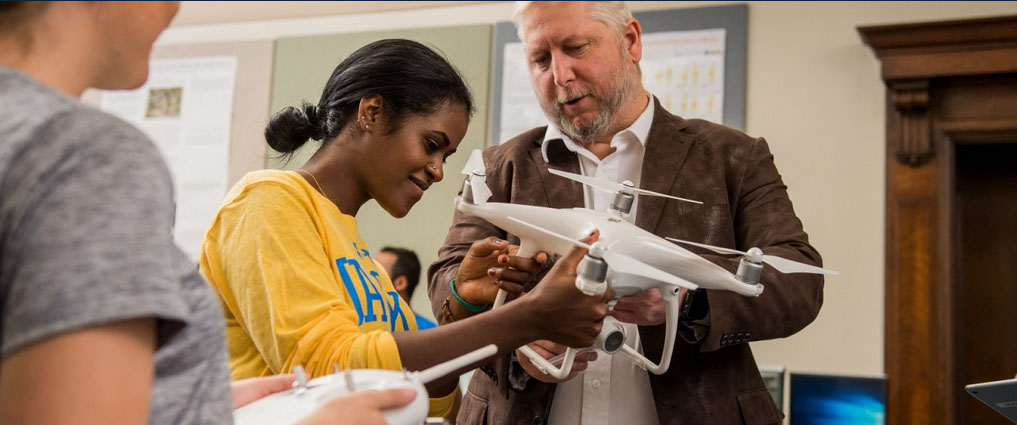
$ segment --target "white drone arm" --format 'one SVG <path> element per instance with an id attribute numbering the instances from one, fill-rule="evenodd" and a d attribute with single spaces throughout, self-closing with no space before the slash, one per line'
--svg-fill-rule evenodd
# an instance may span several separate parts
<path id="1" fill-rule="evenodd" d="M 456 371 L 469 365 L 493 356 L 498 353 L 496 344 L 490 344 L 481 348 L 468 353 L 456 358 L 439 364 L 427 369 L 415 373 L 417 380 L 422 384 L 426 384 Z"/>
<path id="2" fill-rule="evenodd" d="M 528 346 L 519 347 L 519 351 L 529 358 L 534 365 L 542 372 L 547 374 L 557 379 L 563 379 L 569 375 L 571 371 L 577 351 L 576 349 L 569 347 L 564 355 L 564 359 L 560 367 L 555 367 L 549 360 L 545 359 L 539 354 Z"/>

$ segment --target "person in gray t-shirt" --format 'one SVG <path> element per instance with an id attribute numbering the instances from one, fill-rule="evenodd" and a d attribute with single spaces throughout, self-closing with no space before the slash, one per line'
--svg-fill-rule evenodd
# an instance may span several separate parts
<path id="1" fill-rule="evenodd" d="M 116 118 L 79 103 L 75 98 L 87 87 L 119 89 L 139 87 L 147 77 L 147 62 L 151 44 L 173 17 L 178 6 L 175 2 L 131 4 L 83 2 L 21 4 L 0 2 L 0 423 L 37 424 L 230 424 L 233 408 L 290 386 L 293 377 L 262 378 L 234 383 L 231 397 L 222 314 L 213 294 L 192 263 L 173 242 L 174 201 L 169 171 L 155 146 L 139 131 Z M 415 394 L 399 390 L 342 398 L 318 410 L 306 423 L 382 423 L 380 410 L 407 404 Z"/>

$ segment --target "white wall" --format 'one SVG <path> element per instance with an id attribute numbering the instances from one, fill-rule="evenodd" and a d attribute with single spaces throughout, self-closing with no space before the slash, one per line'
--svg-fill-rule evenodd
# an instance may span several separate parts
<path id="1" fill-rule="evenodd" d="M 1006 2 L 752 2 L 749 8 L 749 27 L 746 126 L 748 134 L 766 137 L 811 240 L 824 256 L 826 266 L 840 271 L 843 275 L 827 279 L 824 308 L 816 322 L 792 338 L 752 344 L 759 364 L 786 365 L 790 370 L 873 375 L 883 374 L 884 226 L 884 88 L 879 77 L 878 61 L 857 35 L 857 26 L 1017 14 L 1017 3 Z M 268 39 L 285 36 L 497 22 L 510 19 L 512 4 L 498 2 L 360 14 L 172 27 L 159 39 L 160 44 Z M 713 5 L 717 2 L 657 2 L 632 3 L 633 11 Z M 413 307 L 427 309 L 422 286 Z"/>

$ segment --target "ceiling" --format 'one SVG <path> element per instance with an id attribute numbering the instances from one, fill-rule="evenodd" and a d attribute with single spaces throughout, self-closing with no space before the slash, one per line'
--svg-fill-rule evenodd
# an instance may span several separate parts
<path id="1" fill-rule="evenodd" d="M 172 25 L 177 27 L 275 19 L 285 19 L 318 16 L 360 14 L 439 7 L 455 5 L 494 3 L 490 1 L 321 1 L 253 1 L 245 2 L 223 1 L 183 1 L 179 11 Z"/>

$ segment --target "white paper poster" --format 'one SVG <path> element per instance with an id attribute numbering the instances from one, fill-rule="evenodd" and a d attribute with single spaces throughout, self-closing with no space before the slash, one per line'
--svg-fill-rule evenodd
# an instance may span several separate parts
<path id="1" fill-rule="evenodd" d="M 723 124 L 725 29 L 712 29 L 710 30 L 666 32 L 643 35 L 643 58 L 640 64 L 642 70 L 644 87 L 659 99 L 663 107 L 672 113 L 685 118 L 699 118 Z"/>
<path id="2" fill-rule="evenodd" d="M 665 109 L 684 118 L 699 118 L 723 124 L 725 33 L 724 29 L 661 32 L 642 35 L 643 55 L 640 62 L 644 87 L 659 99 Z M 522 44 L 518 42 L 505 44 L 502 73 L 499 135 L 493 143 L 498 144 L 534 127 L 547 125 L 547 120 L 532 89 Z"/>
<path id="3" fill-rule="evenodd" d="M 122 118 L 142 130 L 157 146 L 168 163 L 173 179 L 176 203 L 175 241 L 196 262 L 204 235 L 227 191 L 229 145 L 237 64 L 236 57 L 206 57 L 185 59 L 157 60 L 151 62 L 149 79 L 143 87 L 130 91 L 107 91 L 102 94 L 101 109 Z"/>

